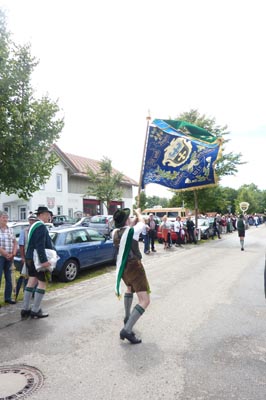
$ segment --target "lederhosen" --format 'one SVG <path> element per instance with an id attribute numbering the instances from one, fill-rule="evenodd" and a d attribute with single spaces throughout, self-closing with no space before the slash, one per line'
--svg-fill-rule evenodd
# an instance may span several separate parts
<path id="1" fill-rule="evenodd" d="M 240 237 L 245 237 L 245 224 L 243 220 L 244 219 L 239 219 L 237 223 L 238 235 Z"/>
<path id="2" fill-rule="evenodd" d="M 139 244 L 137 240 L 132 239 L 131 249 L 128 257 L 127 262 L 122 278 L 126 286 L 130 287 L 132 292 L 140 292 L 145 291 L 150 293 L 150 289 L 149 285 L 144 268 L 141 261 L 142 256 L 139 248 Z M 118 248 L 122 236 L 125 229 L 121 228 L 116 230 L 113 237 L 114 245 Z"/>

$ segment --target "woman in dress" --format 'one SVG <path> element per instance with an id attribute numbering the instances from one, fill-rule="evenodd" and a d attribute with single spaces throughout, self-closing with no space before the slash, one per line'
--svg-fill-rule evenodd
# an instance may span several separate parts
<path id="1" fill-rule="evenodd" d="M 171 226 L 169 222 L 167 220 L 167 215 L 164 215 L 162 218 L 161 229 L 164 246 L 164 250 L 165 249 L 170 247 L 169 235 L 170 237 Z"/>

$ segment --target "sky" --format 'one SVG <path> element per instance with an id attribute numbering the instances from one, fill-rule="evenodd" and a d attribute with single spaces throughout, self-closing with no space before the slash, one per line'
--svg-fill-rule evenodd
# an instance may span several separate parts
<path id="1" fill-rule="evenodd" d="M 14 41 L 21 44 L 31 43 L 32 54 L 40 61 L 32 80 L 36 98 L 47 94 L 52 100 L 57 101 L 66 122 L 58 144 L 62 151 L 98 160 L 108 157 L 114 167 L 139 182 L 148 115 L 153 119 L 175 119 L 180 113 L 196 109 L 207 117 L 215 118 L 217 125 L 228 126 L 230 142 L 226 145 L 225 152 L 241 153 L 246 164 L 241 166 L 236 177 L 224 177 L 220 184 L 238 189 L 241 185 L 254 183 L 262 190 L 266 190 L 265 168 L 262 164 L 265 155 L 266 121 L 265 105 L 266 83 L 266 60 L 265 49 L 266 26 L 263 0 L 142 0 L 74 0 L 0 0 L 0 7 L 6 11 L 8 28 Z M 166 188 L 150 183 L 146 188 L 147 196 L 171 197 Z"/>

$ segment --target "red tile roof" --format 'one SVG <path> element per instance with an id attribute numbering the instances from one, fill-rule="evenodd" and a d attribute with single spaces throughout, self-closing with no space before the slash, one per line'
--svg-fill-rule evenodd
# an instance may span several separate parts
<path id="1" fill-rule="evenodd" d="M 99 172 L 100 166 L 100 161 L 95 160 L 80 156 L 74 155 L 70 153 L 64 153 L 58 146 L 54 144 L 53 146 L 57 155 L 65 161 L 69 166 L 73 175 L 76 175 L 86 177 L 88 169 L 91 169 L 95 173 Z M 122 182 L 126 184 L 134 186 L 138 186 L 138 183 L 134 180 L 123 174 L 123 178 Z M 113 173 L 117 173 L 121 171 L 119 171 L 113 168 L 112 169 Z"/>

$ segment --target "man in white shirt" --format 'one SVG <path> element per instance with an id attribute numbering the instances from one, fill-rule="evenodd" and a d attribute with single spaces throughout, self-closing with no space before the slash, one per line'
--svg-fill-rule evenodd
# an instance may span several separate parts
<path id="1" fill-rule="evenodd" d="M 179 247 L 177 246 L 182 247 L 181 242 L 181 231 L 183 227 L 183 222 L 182 224 L 181 218 L 182 217 L 178 216 L 177 215 L 176 220 L 174 223 L 174 230 L 177 236 L 177 241 L 175 246 L 177 247 Z"/>

